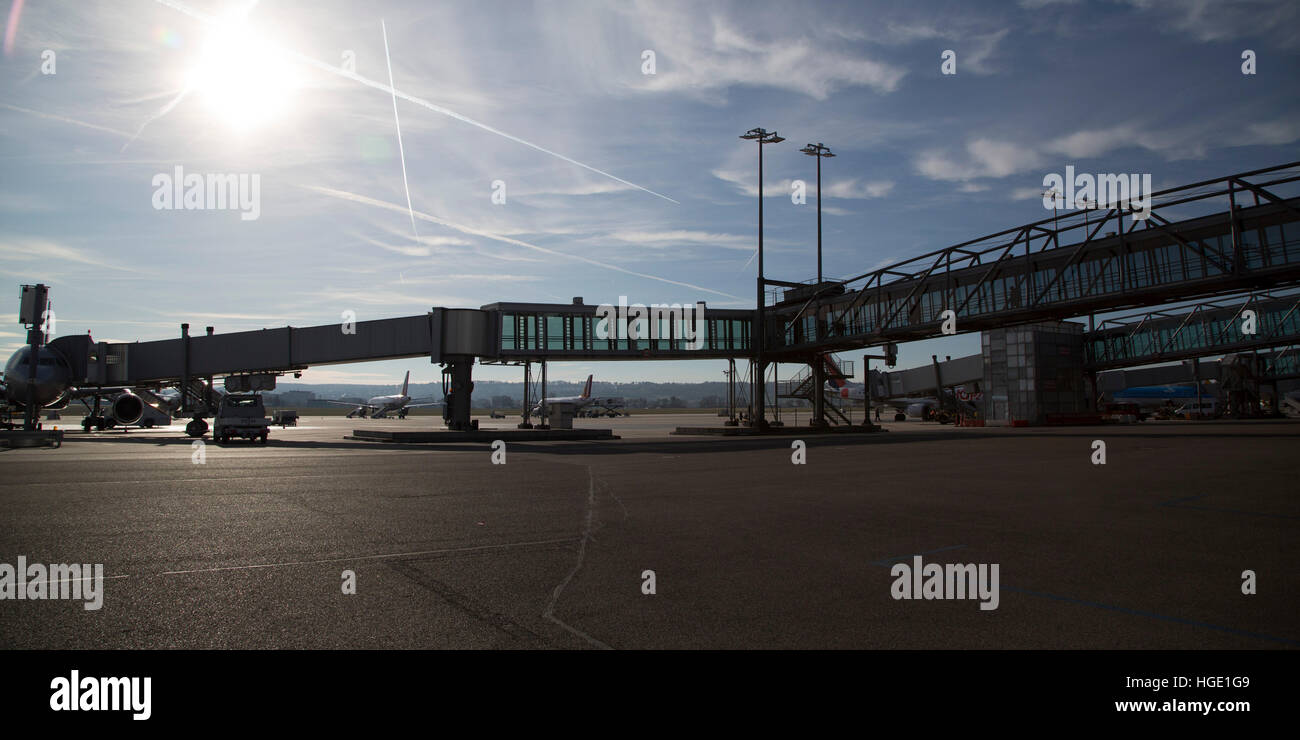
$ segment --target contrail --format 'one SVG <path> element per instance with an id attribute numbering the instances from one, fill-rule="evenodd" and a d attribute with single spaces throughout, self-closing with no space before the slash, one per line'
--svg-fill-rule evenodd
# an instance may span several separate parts
<path id="1" fill-rule="evenodd" d="M 702 291 L 739 300 L 745 300 L 738 296 L 697 285 L 630 270 L 578 255 L 557 251 L 512 238 L 455 223 L 421 212 L 413 212 L 418 218 L 468 234 L 482 237 L 505 243 L 523 247 L 551 255 L 583 262 L 598 267 L 638 277 Z M 333 197 L 401 212 L 400 204 L 394 204 L 353 193 L 315 185 L 300 185 L 299 187 Z"/>
<path id="2" fill-rule="evenodd" d="M 122 137 L 131 138 L 130 133 L 57 115 L 20 107 L 5 103 L 0 103 L 0 107 L 35 116 L 114 134 Z"/>
<path id="3" fill-rule="evenodd" d="M 400 128 L 400 121 L 398 114 L 396 94 L 392 98 L 395 121 L 404 188 L 413 232 L 418 236 L 411 199 L 404 156 L 404 151 Z M 394 84 L 385 23 L 381 18 L 381 28 L 383 35 L 385 54 L 390 90 Z"/>
<path id="4" fill-rule="evenodd" d="M 191 89 L 188 83 L 173 99 L 162 108 L 147 118 L 138 128 L 135 133 L 121 148 L 120 153 L 125 152 L 126 148 L 139 137 L 150 123 L 166 115 L 180 103 L 187 96 Z"/>
<path id="5" fill-rule="evenodd" d="M 397 90 L 390 86 L 370 79 L 348 70 L 328 64 L 293 51 L 274 49 L 276 53 L 296 60 L 326 72 L 346 78 L 441 114 L 450 117 L 592 172 L 676 204 L 681 204 L 672 198 L 518 137 L 428 101 Z M 212 24 L 218 21 L 211 16 L 194 10 L 175 0 L 153 0 L 158 4 L 174 9 L 207 24 Z"/>

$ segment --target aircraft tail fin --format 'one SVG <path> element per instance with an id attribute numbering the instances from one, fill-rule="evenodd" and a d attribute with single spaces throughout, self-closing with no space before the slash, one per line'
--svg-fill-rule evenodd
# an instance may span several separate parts
<path id="1" fill-rule="evenodd" d="M 592 389 L 593 375 L 589 375 L 585 383 L 584 389 L 580 397 L 584 399 L 590 398 Z"/>
<path id="2" fill-rule="evenodd" d="M 400 393 L 402 396 L 406 396 L 408 392 L 409 377 L 410 371 L 408 370 L 405 375 L 401 388 Z"/>
<path id="3" fill-rule="evenodd" d="M 832 386 L 838 389 L 844 388 L 847 384 L 840 371 L 831 354 L 828 353 L 821 356 L 823 360 L 830 372 L 831 377 L 827 380 Z"/>

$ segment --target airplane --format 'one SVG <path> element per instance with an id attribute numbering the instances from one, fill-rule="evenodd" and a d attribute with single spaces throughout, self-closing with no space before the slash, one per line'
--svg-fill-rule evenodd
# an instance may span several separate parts
<path id="1" fill-rule="evenodd" d="M 1145 406 L 1159 406 L 1169 402 L 1181 402 L 1196 398 L 1196 389 L 1194 384 L 1169 384 L 1167 385 L 1130 387 L 1114 392 L 1111 397 L 1116 401 L 1126 401 Z M 1207 389 L 1204 394 L 1209 396 L 1212 391 Z"/>
<path id="2" fill-rule="evenodd" d="M 93 426 L 101 430 L 116 426 L 126 427 L 135 426 L 149 427 L 167 423 L 180 406 L 180 393 L 173 389 L 155 390 L 125 387 L 76 388 L 72 386 L 66 363 L 53 349 L 42 347 L 38 355 L 35 387 L 37 404 L 42 410 L 62 411 L 74 400 L 82 401 L 88 412 L 81 425 L 88 431 Z M 11 355 L 5 367 L 3 389 L 3 403 L 16 409 L 25 409 L 27 398 L 30 347 L 22 347 Z M 107 407 L 102 414 L 96 416 L 89 402 L 96 399 L 108 399 Z"/>
<path id="3" fill-rule="evenodd" d="M 591 395 L 593 375 L 589 375 L 581 394 L 577 396 L 557 397 L 548 397 L 537 403 L 532 409 L 530 413 L 534 415 L 539 415 L 544 407 L 549 404 L 562 403 L 574 404 L 575 412 L 593 404 L 601 406 L 611 411 L 624 405 L 624 399 L 618 398 L 596 398 Z"/>
<path id="4" fill-rule="evenodd" d="M 444 401 L 425 402 L 413 404 L 407 394 L 410 374 L 408 370 L 402 383 L 398 394 L 372 397 L 366 403 L 360 404 L 346 401 L 325 399 L 329 403 L 354 406 L 354 410 L 347 414 L 346 418 L 388 418 L 389 412 L 395 412 L 396 418 L 405 419 L 410 409 L 443 405 Z"/>
<path id="5" fill-rule="evenodd" d="M 930 397 L 885 397 L 886 387 L 878 373 L 875 377 L 876 389 L 871 399 L 877 406 L 895 409 L 894 421 L 905 421 L 907 417 L 916 417 L 926 420 L 930 419 L 939 405 L 937 399 Z M 842 399 L 847 400 L 866 401 L 866 384 L 846 381 L 842 376 L 832 357 L 828 353 L 824 358 L 831 371 L 832 377 L 826 381 L 827 390 Z"/>

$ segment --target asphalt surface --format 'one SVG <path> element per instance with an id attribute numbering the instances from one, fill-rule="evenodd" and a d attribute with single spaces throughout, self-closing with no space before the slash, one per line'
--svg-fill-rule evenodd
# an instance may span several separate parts
<path id="1" fill-rule="evenodd" d="M 204 444 L 201 465 L 190 440 L 171 430 L 69 434 L 62 449 L 0 450 L 0 563 L 103 563 L 103 609 L 87 611 L 76 601 L 0 600 L 0 648 L 1300 648 L 1300 504 L 1296 497 L 1300 422 L 1183 422 L 1063 429 L 955 429 L 917 422 L 887 423 L 879 435 L 806 437 L 806 464 L 792 464 L 792 436 L 757 439 L 668 437 L 673 426 L 716 422 L 700 416 L 645 416 L 578 423 L 615 430 L 620 441 L 508 443 L 501 465 L 486 444 L 379 444 L 343 440 L 355 428 L 413 429 L 433 422 L 305 417 L 300 427 L 273 431 L 271 444 Z M 891 597 L 891 567 L 920 552 L 927 563 L 998 564 L 998 608 L 981 611 L 978 600 L 901 600 Z M 1255 571 L 1257 594 L 1242 594 L 1242 572 Z M 1106 442 L 1106 465 L 1092 464 L 1094 439 Z M 343 571 L 355 573 L 356 594 L 343 594 Z M 641 592 L 646 570 L 654 570 L 655 594 Z"/>

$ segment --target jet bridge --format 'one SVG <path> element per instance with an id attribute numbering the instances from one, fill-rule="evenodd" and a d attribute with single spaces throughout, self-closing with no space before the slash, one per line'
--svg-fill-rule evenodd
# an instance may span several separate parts
<path id="1" fill-rule="evenodd" d="M 88 336 L 63 336 L 49 345 L 67 360 L 72 385 L 86 387 L 179 385 L 198 406 L 211 404 L 198 379 L 259 374 L 277 375 L 321 365 L 425 357 L 444 366 L 445 419 L 451 429 L 468 430 L 471 425 L 472 367 L 475 359 L 514 360 L 706 359 L 747 356 L 754 311 L 705 309 L 688 331 L 680 321 L 665 319 L 643 338 L 627 338 L 626 325 L 604 338 L 596 332 L 597 307 L 584 305 L 579 300 L 572 304 L 497 303 L 477 309 L 435 308 L 422 315 L 305 327 L 284 327 L 220 334 L 190 335 L 184 324 L 180 338 L 134 343 L 95 342 Z"/>
<path id="2" fill-rule="evenodd" d="M 1086 363 L 1091 371 L 1155 364 L 1162 362 L 1269 348 L 1300 343 L 1300 291 L 1281 292 L 1273 291 L 1203 303 L 1191 307 L 1159 310 L 1102 321 L 1085 339 Z"/>

